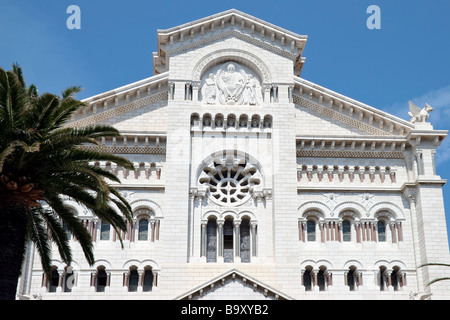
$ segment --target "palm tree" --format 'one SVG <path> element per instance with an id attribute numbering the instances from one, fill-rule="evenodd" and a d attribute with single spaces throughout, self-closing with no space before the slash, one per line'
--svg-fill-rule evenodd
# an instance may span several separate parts
<path id="1" fill-rule="evenodd" d="M 15 299 L 17 284 L 27 241 L 33 241 L 41 258 L 43 270 L 49 275 L 51 271 L 51 254 L 52 242 L 56 245 L 62 260 L 69 266 L 72 258 L 68 237 L 62 226 L 64 224 L 77 240 L 80 245 L 89 264 L 93 266 L 94 260 L 92 240 L 87 230 L 80 221 L 64 204 L 64 198 L 72 199 L 89 210 L 103 221 L 109 222 L 116 231 L 126 230 L 127 221 L 131 221 L 132 215 L 131 207 L 118 191 L 109 186 L 108 181 L 121 182 L 115 175 L 92 164 L 96 161 L 109 161 L 129 169 L 133 168 L 132 163 L 125 159 L 108 153 L 89 150 L 83 146 L 90 144 L 98 144 L 96 139 L 100 137 L 118 136 L 119 132 L 113 127 L 100 125 L 78 128 L 63 127 L 64 123 L 78 110 L 86 105 L 73 96 L 80 91 L 80 87 L 71 87 L 62 92 L 61 96 L 48 93 L 39 95 L 35 86 L 26 87 L 20 66 L 14 65 L 11 71 L 0 70 L 0 299 Z"/>
<path id="2" fill-rule="evenodd" d="M 427 263 L 419 266 L 419 268 L 429 266 L 441 266 L 450 267 L 450 264 L 440 263 Z M 427 284 L 427 286 L 429 286 L 434 283 L 437 282 L 446 280 L 450 280 L 450 277 L 442 277 L 434 279 Z"/>

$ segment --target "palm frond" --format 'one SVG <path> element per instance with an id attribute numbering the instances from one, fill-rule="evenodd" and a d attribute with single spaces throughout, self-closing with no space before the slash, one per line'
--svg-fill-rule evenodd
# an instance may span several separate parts
<path id="1" fill-rule="evenodd" d="M 63 221 L 67 226 L 69 230 L 77 239 L 82 249 L 86 259 L 89 265 L 93 265 L 95 261 L 93 252 L 93 248 L 92 239 L 86 229 L 81 222 L 64 204 L 64 203 L 60 197 L 56 195 L 49 195 L 47 194 L 45 198 L 46 201 L 54 211 Z"/>
<path id="2" fill-rule="evenodd" d="M 28 104 L 27 96 L 20 82 L 14 72 L 9 71 L 5 71 L 0 67 L 0 119 L 2 119 L 2 126 L 3 130 L 7 130 L 10 132 L 15 132 L 20 125 L 22 119 L 21 117 Z"/>
<path id="3" fill-rule="evenodd" d="M 443 266 L 450 267 L 450 264 L 440 263 L 427 263 L 420 265 L 419 268 L 427 266 Z"/>
<path id="4" fill-rule="evenodd" d="M 41 213 L 42 217 L 45 219 L 49 233 L 49 236 L 53 243 L 55 243 L 58 249 L 59 254 L 62 259 L 67 265 L 71 265 L 72 258 L 71 249 L 69 243 L 69 239 L 68 235 L 64 229 L 58 218 L 56 217 L 52 211 L 46 211 L 42 210 Z"/>
<path id="5" fill-rule="evenodd" d="M 37 250 L 40 256 L 41 264 L 44 271 L 49 277 L 51 273 L 51 244 L 48 238 L 48 236 L 46 224 L 41 214 L 43 210 L 42 208 L 33 208 L 29 213 L 29 217 L 27 220 L 27 235 L 28 239 L 34 243 Z"/>
<path id="6" fill-rule="evenodd" d="M 433 280 L 428 283 L 427 282 L 427 286 L 429 286 L 437 282 L 446 280 L 450 280 L 450 277 L 443 277 L 441 278 L 437 278 Z"/>
<path id="7" fill-rule="evenodd" d="M 62 98 L 65 99 L 74 98 L 75 94 L 76 94 L 82 91 L 82 87 L 80 86 L 73 86 L 66 88 L 61 94 Z"/>

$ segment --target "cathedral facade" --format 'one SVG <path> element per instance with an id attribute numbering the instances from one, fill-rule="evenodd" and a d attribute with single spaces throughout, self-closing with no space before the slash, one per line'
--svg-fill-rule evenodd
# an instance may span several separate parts
<path id="1" fill-rule="evenodd" d="M 74 261 L 70 267 L 62 264 L 55 249 L 52 277 L 44 276 L 38 255 L 30 244 L 18 289 L 18 298 L 41 299 L 401 299 L 450 299 L 450 285 L 444 281 L 427 286 L 431 280 L 444 276 L 447 270 L 438 266 L 420 267 L 424 263 L 448 263 L 450 259 L 442 191 L 445 181 L 435 172 L 434 155 L 448 131 L 434 130 L 427 117 L 431 107 L 419 108 L 410 103 L 411 121 L 404 120 L 315 84 L 301 77 L 307 38 L 236 10 L 231 10 L 157 33 L 158 51 L 153 54 L 154 76 L 86 99 L 87 106 L 66 125 L 74 127 L 108 123 L 121 131 L 121 137 L 99 139 L 102 148 L 132 160 L 135 170 L 128 170 L 109 162 L 96 164 L 120 177 L 122 183 L 115 186 L 133 207 L 134 219 L 123 235 L 123 249 L 115 230 L 69 199 L 65 203 L 84 223 L 93 237 L 96 263 L 89 267 L 75 238 L 71 240 Z"/>

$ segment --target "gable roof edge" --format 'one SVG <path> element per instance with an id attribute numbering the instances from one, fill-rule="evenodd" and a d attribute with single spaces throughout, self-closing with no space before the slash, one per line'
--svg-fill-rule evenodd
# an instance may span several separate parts
<path id="1" fill-rule="evenodd" d="M 204 289 L 209 288 L 216 283 L 230 276 L 234 277 L 237 276 L 250 282 L 257 286 L 261 287 L 268 292 L 270 292 L 276 297 L 287 300 L 293 300 L 295 299 L 279 291 L 242 272 L 237 269 L 233 268 L 226 272 L 198 286 L 174 298 L 174 300 L 178 300 L 187 299 L 198 292 L 202 291 Z"/>
<path id="2" fill-rule="evenodd" d="M 296 76 L 294 76 L 294 85 L 300 86 L 299 87 L 300 96 L 304 96 L 308 92 L 310 101 L 317 96 L 318 101 L 313 101 L 317 103 L 322 104 L 328 101 L 328 104 L 331 108 L 336 105 L 340 106 L 340 112 L 351 110 L 350 117 L 354 114 L 362 116 L 368 115 L 373 119 L 369 121 L 369 125 L 376 125 L 375 121 L 382 119 L 383 125 L 387 126 L 391 123 L 391 134 L 394 128 L 403 128 L 398 130 L 402 136 L 415 129 L 415 125 L 408 121 L 356 100 L 348 97 L 304 79 Z M 364 122 L 360 117 L 359 121 Z M 359 120 L 356 117 L 355 120 Z"/>

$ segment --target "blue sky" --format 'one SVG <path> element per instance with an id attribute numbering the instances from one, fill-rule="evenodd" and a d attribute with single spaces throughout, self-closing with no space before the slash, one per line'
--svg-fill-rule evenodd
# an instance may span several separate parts
<path id="1" fill-rule="evenodd" d="M 427 102 L 435 108 L 429 119 L 436 129 L 449 129 L 450 117 L 450 18 L 450 1 L 438 0 L 315 0 L 239 1 L 169 0 L 163 1 L 141 0 L 116 1 L 58 0 L 0 0 L 0 66 L 8 70 L 15 61 L 23 67 L 28 84 L 35 83 L 42 92 L 58 93 L 70 85 L 81 85 L 85 90 L 77 97 L 85 98 L 152 76 L 152 54 L 156 49 L 157 29 L 166 29 L 223 11 L 234 8 L 299 34 L 309 35 L 304 55 L 307 59 L 301 77 L 337 92 L 408 120 L 408 101 L 412 100 L 420 107 Z M 437 169 L 442 178 L 450 178 L 450 137 L 444 141 L 437 155 Z M 73 4 L 81 8 L 81 30 L 70 30 L 66 27 L 67 7 Z M 381 10 L 381 30 L 369 30 L 366 26 L 366 21 L 369 16 L 366 12 L 369 5 L 378 5 Z M 450 186 L 444 186 L 444 193 L 447 209 L 447 224 L 450 225 Z"/>

